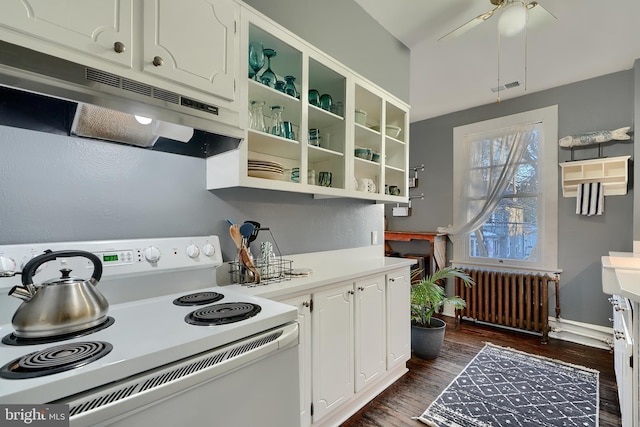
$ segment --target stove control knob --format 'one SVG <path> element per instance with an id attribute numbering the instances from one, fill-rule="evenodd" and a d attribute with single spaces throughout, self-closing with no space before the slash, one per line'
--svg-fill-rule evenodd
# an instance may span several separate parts
<path id="1" fill-rule="evenodd" d="M 190 244 L 186 249 L 186 252 L 189 257 L 194 259 L 198 257 L 200 253 L 200 250 L 198 246 L 194 244 Z"/>
<path id="2" fill-rule="evenodd" d="M 203 247 L 203 252 L 205 256 L 210 257 L 215 255 L 215 247 L 210 243 L 206 243 Z"/>
<path id="3" fill-rule="evenodd" d="M 9 277 L 15 275 L 16 269 L 16 263 L 14 259 L 9 257 L 0 256 L 0 277 Z"/>
<path id="4" fill-rule="evenodd" d="M 157 247 L 151 246 L 144 249 L 144 254 L 145 258 L 148 262 L 153 264 L 157 263 L 160 258 L 161 258 L 161 253 L 160 251 Z"/>

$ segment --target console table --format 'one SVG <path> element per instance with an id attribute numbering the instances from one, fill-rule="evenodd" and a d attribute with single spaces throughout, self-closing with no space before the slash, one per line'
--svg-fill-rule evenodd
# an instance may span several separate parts
<path id="1" fill-rule="evenodd" d="M 432 266 L 431 272 L 446 266 L 446 247 L 447 235 L 438 232 L 418 231 L 391 231 L 385 230 L 385 253 L 389 254 L 392 250 L 388 242 L 393 241 L 411 241 L 418 240 L 431 242 L 433 247 Z"/>

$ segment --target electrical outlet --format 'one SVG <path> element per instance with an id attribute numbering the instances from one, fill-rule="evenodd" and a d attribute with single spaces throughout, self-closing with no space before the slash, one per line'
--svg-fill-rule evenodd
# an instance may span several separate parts
<path id="1" fill-rule="evenodd" d="M 374 230 L 375 231 L 371 231 L 371 245 L 377 245 L 378 243 L 378 232 Z"/>

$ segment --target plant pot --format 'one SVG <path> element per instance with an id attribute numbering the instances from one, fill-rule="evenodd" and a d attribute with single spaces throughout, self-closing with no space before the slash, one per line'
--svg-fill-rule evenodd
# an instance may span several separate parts
<path id="1" fill-rule="evenodd" d="M 411 327 L 411 347 L 417 357 L 429 360 L 437 358 L 438 356 L 444 341 L 446 323 L 442 320 L 437 318 L 431 318 L 430 327 L 425 327 L 419 326 L 412 322 Z"/>

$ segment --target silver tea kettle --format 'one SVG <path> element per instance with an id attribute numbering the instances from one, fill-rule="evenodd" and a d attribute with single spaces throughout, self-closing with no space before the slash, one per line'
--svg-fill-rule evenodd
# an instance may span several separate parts
<path id="1" fill-rule="evenodd" d="M 22 286 L 14 286 L 8 294 L 24 300 L 14 314 L 12 320 L 15 335 L 22 338 L 42 338 L 76 332 L 99 324 L 106 319 L 109 304 L 105 297 L 100 293 L 96 286 L 102 275 L 102 264 L 100 260 L 95 254 L 83 251 L 69 250 L 61 251 L 47 251 L 43 254 L 32 258 L 24 267 L 22 273 Z M 93 263 L 94 270 L 90 279 L 86 280 L 69 276 L 71 269 L 61 269 L 62 276 L 57 279 L 51 279 L 39 285 L 33 285 L 33 276 L 40 265 L 58 258 L 67 258 L 70 257 L 86 257 Z"/>

